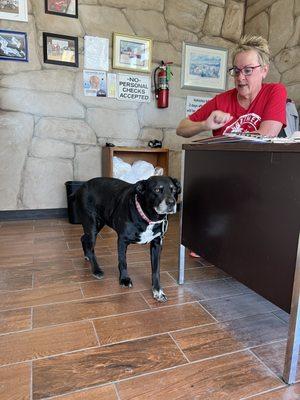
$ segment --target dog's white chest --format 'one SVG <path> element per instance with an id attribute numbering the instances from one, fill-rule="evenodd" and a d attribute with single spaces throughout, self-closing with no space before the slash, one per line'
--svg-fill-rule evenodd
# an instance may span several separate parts
<path id="1" fill-rule="evenodd" d="M 146 229 L 145 231 L 140 234 L 140 240 L 136 243 L 141 244 L 145 244 L 150 242 L 155 238 L 161 235 L 161 233 L 159 230 L 155 235 L 153 232 L 154 225 L 153 224 L 149 224 Z"/>

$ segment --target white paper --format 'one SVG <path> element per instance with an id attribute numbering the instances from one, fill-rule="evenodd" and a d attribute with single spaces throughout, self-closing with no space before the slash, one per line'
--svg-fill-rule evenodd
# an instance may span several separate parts
<path id="1" fill-rule="evenodd" d="M 107 95 L 107 91 L 106 72 L 102 71 L 83 70 L 83 80 L 84 94 L 85 96 L 106 97 Z"/>
<path id="2" fill-rule="evenodd" d="M 84 68 L 87 69 L 108 71 L 109 67 L 109 39 L 92 36 L 84 36 Z"/>
<path id="3" fill-rule="evenodd" d="M 195 112 L 198 108 L 202 107 L 205 103 L 211 99 L 211 97 L 203 97 L 191 96 L 187 96 L 186 103 L 186 117 L 190 115 Z"/>
<path id="4" fill-rule="evenodd" d="M 114 73 L 108 73 L 107 76 L 107 97 L 114 98 L 116 98 L 117 95 L 116 91 L 117 83 L 117 75 Z"/>
<path id="5" fill-rule="evenodd" d="M 150 102 L 151 90 L 151 84 L 150 77 L 145 75 L 136 75 L 122 74 L 118 74 L 117 81 L 117 97 L 119 100 L 128 101 L 146 102 Z"/>

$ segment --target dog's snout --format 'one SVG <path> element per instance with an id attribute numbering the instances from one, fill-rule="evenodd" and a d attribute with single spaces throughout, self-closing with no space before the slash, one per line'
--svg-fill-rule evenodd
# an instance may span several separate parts
<path id="1" fill-rule="evenodd" d="M 167 198 L 166 201 L 167 206 L 174 206 L 175 204 L 175 199 L 173 198 Z"/>

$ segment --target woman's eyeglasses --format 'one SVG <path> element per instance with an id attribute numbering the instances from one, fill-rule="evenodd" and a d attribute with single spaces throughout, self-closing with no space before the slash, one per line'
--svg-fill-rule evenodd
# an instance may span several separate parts
<path id="1" fill-rule="evenodd" d="M 244 76 L 248 76 L 252 74 L 254 69 L 255 69 L 262 66 L 260 65 L 256 65 L 258 66 L 247 66 L 241 69 L 240 69 L 237 67 L 233 67 L 228 70 L 228 72 L 231 76 L 236 77 L 240 75 L 241 72 Z"/>

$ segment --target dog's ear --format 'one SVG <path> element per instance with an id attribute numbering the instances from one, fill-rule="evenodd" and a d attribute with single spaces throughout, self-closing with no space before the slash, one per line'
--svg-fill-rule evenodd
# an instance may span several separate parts
<path id="1" fill-rule="evenodd" d="M 145 180 L 141 180 L 135 183 L 135 193 L 143 195 L 145 191 Z"/>
<path id="2" fill-rule="evenodd" d="M 175 178 L 171 178 L 171 179 L 177 190 L 177 194 L 180 194 L 181 192 L 181 185 L 179 181 Z"/>

